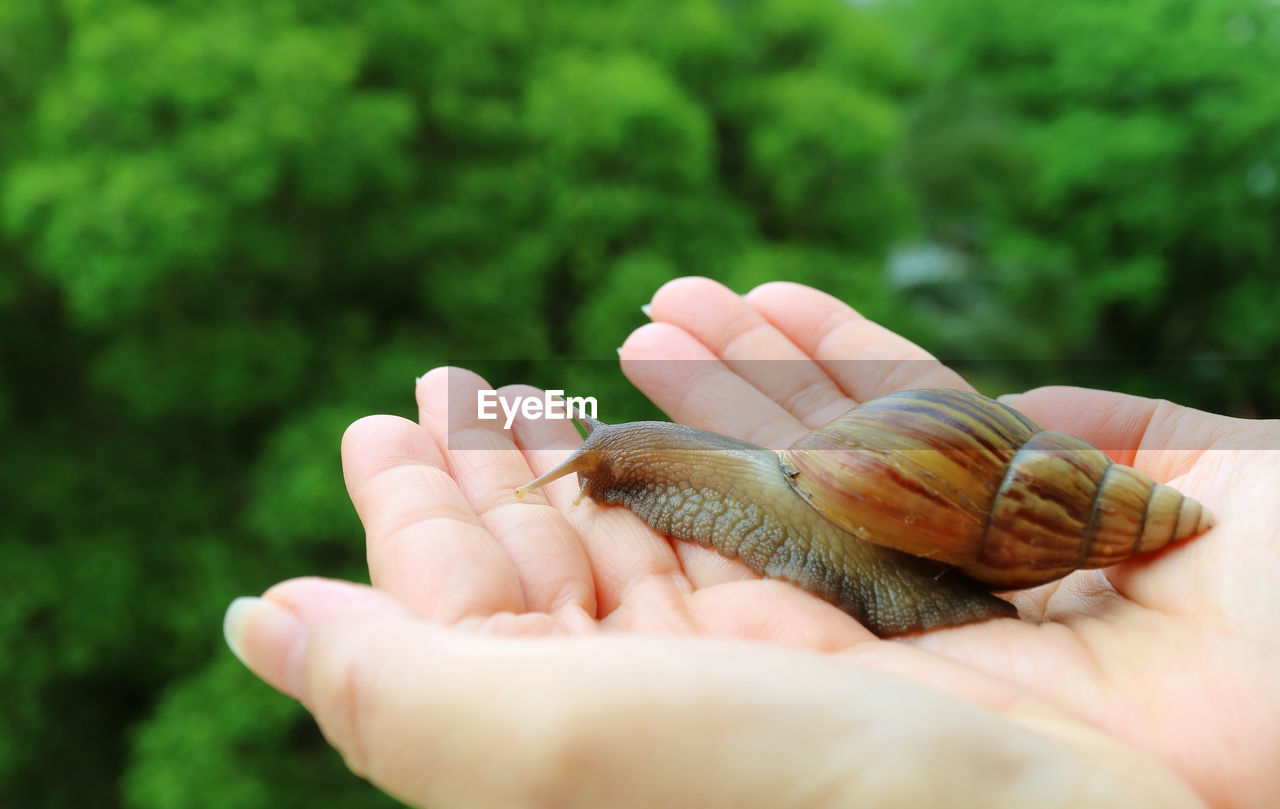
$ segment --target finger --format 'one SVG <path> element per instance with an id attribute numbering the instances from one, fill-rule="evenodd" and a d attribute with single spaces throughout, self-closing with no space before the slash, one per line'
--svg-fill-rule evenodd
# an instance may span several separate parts
<path id="1" fill-rule="evenodd" d="M 451 475 L 483 526 L 504 549 L 522 586 L 524 609 L 548 613 L 569 605 L 595 613 L 594 589 L 584 551 L 575 532 L 558 509 L 539 504 L 540 496 L 521 503 L 514 496 L 515 488 L 531 480 L 534 473 L 515 443 L 513 434 L 500 419 L 484 420 L 476 404 L 482 391 L 492 391 L 484 380 L 469 371 L 452 368 L 435 370 L 421 378 L 416 391 L 421 409 L 435 426 L 447 425 L 447 433 L 436 433 L 436 440 L 443 446 Z"/>
<path id="2" fill-rule="evenodd" d="M 630 335 L 620 351 L 623 369 L 628 378 L 675 421 L 739 437 L 776 450 L 788 446 L 806 430 L 804 424 L 755 387 L 753 383 L 728 367 L 692 334 L 672 324 L 659 322 L 645 325 Z M 730 582 L 759 579 L 739 561 L 726 559 L 712 551 L 676 541 L 672 544 L 681 569 L 696 591 Z M 671 283 L 661 289 L 649 314 L 654 317 L 666 316 L 693 322 L 697 318 L 681 314 L 685 293 L 666 295 L 665 290 L 685 288 L 696 294 L 704 287 L 709 296 L 724 288 L 703 279 L 686 279 L 690 284 Z M 617 580 L 609 588 L 617 593 Z M 729 293 L 740 307 L 742 301 Z M 843 413 L 844 404 L 836 408 Z"/>
<path id="3" fill-rule="evenodd" d="M 855 405 L 814 361 L 740 296 L 710 278 L 678 278 L 657 290 L 650 306 L 649 315 L 656 322 L 669 323 L 683 329 L 746 381 L 808 427 L 818 427 Z"/>
<path id="4" fill-rule="evenodd" d="M 398 417 L 376 416 L 359 420 L 349 427 L 342 439 L 343 468 L 348 492 L 365 529 L 370 573 L 373 584 L 408 606 L 416 615 L 448 624 L 465 616 L 521 609 L 523 601 L 520 582 L 507 554 L 489 535 L 448 473 L 444 459 L 431 436 L 418 425 Z"/>
<path id="5" fill-rule="evenodd" d="M 540 475 L 557 465 L 582 443 L 582 438 L 569 420 L 526 418 L 522 415 L 517 415 L 511 427 L 511 433 L 516 444 L 522 451 L 533 475 Z M 530 492 L 526 497 L 529 501 L 536 502 L 535 495 L 540 496 L 562 512 L 567 512 L 577 495 L 580 488 L 575 477 L 571 475 L 557 480 Z M 514 397 L 540 395 L 541 391 L 530 386 L 514 385 L 502 388 L 498 394 L 514 401 Z"/>
<path id="6" fill-rule="evenodd" d="M 423 806 L 505 806 L 526 804 L 532 794 L 544 805 L 733 807 L 806 805 L 1057 806 L 1066 792 L 1088 806 L 1199 806 L 1187 787 L 1151 761 L 1027 699 L 1014 699 L 986 709 L 897 677 L 860 669 L 853 658 L 777 648 L 765 644 L 619 635 L 523 640 L 473 636 L 416 622 L 371 588 L 304 580 L 280 584 L 262 599 L 249 600 L 228 617 L 228 642 L 256 672 L 289 671 L 286 683 L 314 715 L 323 732 L 354 771 L 404 801 Z M 275 641 L 254 638 L 265 622 L 274 622 Z M 849 767 L 849 762 L 875 759 L 875 768 Z M 924 769 L 932 778 L 908 777 Z"/>
<path id="7" fill-rule="evenodd" d="M 587 614 L 603 618 L 610 615 L 622 605 L 637 586 L 648 586 L 659 580 L 668 592 L 677 593 L 690 589 L 670 543 L 658 535 L 626 509 L 599 505 L 587 499 L 577 503 L 580 487 L 573 476 L 555 481 L 527 496 L 530 501 L 539 490 L 575 534 L 580 552 L 565 562 L 572 570 L 570 579 L 580 583 L 573 591 L 586 590 L 580 604 Z M 582 442 L 575 430 L 565 422 L 517 418 L 512 426 L 513 435 L 528 459 L 532 476 L 545 474 Z M 536 389 L 512 387 L 510 393 Z"/>
<path id="8" fill-rule="evenodd" d="M 649 323 L 632 333 L 621 348 L 622 368 L 629 379 L 675 421 L 742 438 L 776 450 L 787 446 L 805 431 L 804 425 L 711 354 L 709 350 L 684 330 L 667 323 Z M 708 549 L 673 540 L 665 549 L 642 544 L 649 561 L 640 569 L 603 566 L 597 573 L 597 580 L 615 596 L 606 600 L 612 609 L 620 605 L 627 582 L 621 577 L 647 571 L 669 577 L 683 575 L 696 591 L 728 582 L 759 578 L 737 560 L 729 560 Z M 676 582 L 667 580 L 665 590 L 674 594 Z M 591 529 L 584 525 L 583 530 L 592 536 Z"/>
<path id="9" fill-rule="evenodd" d="M 1118 462 L 1137 467 L 1163 483 L 1185 474 L 1206 449 L 1257 449 L 1257 437 L 1245 435 L 1252 423 L 1187 408 L 1166 401 L 1107 391 L 1065 386 L 1048 386 L 1000 399 L 1047 428 L 1077 436 L 1097 446 Z"/>
<path id="10" fill-rule="evenodd" d="M 689 611 L 700 635 L 713 637 L 745 639 L 825 652 L 848 650 L 856 644 L 877 642 L 876 636 L 836 607 L 788 583 L 751 576 L 751 580 L 739 581 L 727 580 L 716 586 L 698 590 L 689 600 Z"/>
<path id="11" fill-rule="evenodd" d="M 564 478 L 542 493 L 549 505 L 542 505 L 530 496 L 525 507 L 546 510 L 545 523 L 539 530 L 526 530 L 502 540 L 524 576 L 530 608 L 552 613 L 566 606 L 574 606 L 595 617 L 597 611 L 594 579 L 587 550 L 579 533 L 564 515 L 576 494 L 576 481 Z M 525 456 L 529 476 L 522 483 L 543 474 L 561 461 L 582 440 L 569 419 L 529 418 L 521 412 L 515 417 L 511 429 L 512 438 Z M 511 385 L 497 390 L 501 399 L 514 402 L 528 397 L 541 398 L 544 391 L 527 385 Z"/>
<path id="12" fill-rule="evenodd" d="M 671 594 L 691 589 L 669 543 L 624 508 L 603 507 L 588 500 L 575 505 L 579 489 L 572 478 L 559 480 L 525 496 L 515 507 L 529 509 L 539 502 L 549 503 L 548 520 L 557 521 L 557 533 L 549 547 L 531 540 L 516 540 L 510 550 L 533 601 L 545 600 L 550 610 L 568 602 L 591 616 L 605 617 L 614 612 L 638 586 L 651 586 L 658 581 Z M 520 485 L 551 469 L 582 442 L 569 422 L 527 419 L 521 415 L 512 422 L 511 438 L 525 450 L 526 470 L 520 477 Z M 483 381 L 462 372 L 453 391 L 459 401 L 470 401 Z M 480 496 L 506 501 L 509 490 L 503 488 L 507 479 L 500 479 Z M 422 410 L 422 419 L 444 426 L 438 401 Z M 476 427 L 462 423 L 454 425 L 454 444 L 466 443 L 465 432 Z M 515 387 L 502 389 L 505 396 L 540 393 L 535 388 Z M 574 541 L 568 546 L 560 543 L 566 529 Z M 550 594 L 546 600 L 537 596 L 544 590 Z M 502 531 L 502 525 L 493 525 L 495 531 Z"/>
<path id="13" fill-rule="evenodd" d="M 803 285 L 786 282 L 773 282 L 754 288 L 744 299 L 804 353 L 820 363 L 823 369 L 852 400 L 862 402 L 888 393 L 912 388 L 933 387 L 970 390 L 970 386 L 957 374 L 944 366 L 924 350 L 897 334 L 867 319 L 836 298 Z"/>
<path id="14" fill-rule="evenodd" d="M 1203 464 L 1208 449 L 1239 444 L 1243 422 L 1143 397 L 1075 387 L 1046 387 L 1001 399 L 1044 427 L 1080 437 L 1103 450 L 1116 462 L 1134 466 L 1159 482 L 1172 483 L 1186 495 L 1195 498 L 1219 519 L 1232 517 L 1232 476 L 1212 463 Z M 1155 555 L 1137 557 L 1106 570 L 1105 575 L 1118 592 L 1136 603 L 1172 614 L 1207 614 L 1226 595 L 1204 578 L 1203 571 L 1221 567 L 1221 561 L 1213 557 L 1223 539 L 1220 532 L 1211 531 L 1204 536 L 1170 546 Z"/>
<path id="15" fill-rule="evenodd" d="M 718 359 L 710 350 L 681 328 L 667 323 L 651 323 L 641 327 L 628 336 L 621 349 L 622 369 L 627 378 L 676 422 L 730 435 L 775 449 L 785 448 L 805 431 L 804 425 L 791 414 Z"/>
<path id="16" fill-rule="evenodd" d="M 696 591 L 732 582 L 758 580 L 763 578 L 752 571 L 739 559 L 726 557 L 713 549 L 690 543 L 677 541 L 672 544 L 679 562 Z"/>

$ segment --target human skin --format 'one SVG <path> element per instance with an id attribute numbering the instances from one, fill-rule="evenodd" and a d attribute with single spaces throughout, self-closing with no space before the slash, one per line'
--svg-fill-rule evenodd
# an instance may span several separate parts
<path id="1" fill-rule="evenodd" d="M 573 503 L 577 486 L 565 479 L 517 503 L 511 490 L 555 465 L 580 439 L 566 422 L 517 420 L 510 431 L 460 415 L 486 381 L 458 369 L 435 369 L 418 382 L 419 421 L 377 415 L 354 423 L 342 441 L 347 486 L 366 529 L 372 587 L 312 579 L 287 581 L 228 610 L 227 640 L 253 671 L 306 706 L 355 771 L 410 804 L 422 806 L 982 806 L 1271 807 L 1280 790 L 1280 528 L 1280 423 L 1229 419 L 1147 399 L 1073 388 L 1043 388 L 1011 403 L 1046 427 L 1078 435 L 1211 507 L 1218 523 L 1209 533 L 1147 558 L 1013 595 L 1021 616 L 884 641 L 833 607 L 786 584 L 758 579 L 734 560 L 656 535 L 624 509 Z M 824 294 L 789 283 L 768 284 L 741 297 L 707 279 L 681 279 L 658 290 L 644 325 L 621 348 L 624 373 L 675 420 L 778 447 L 861 401 L 911 386 L 968 387 L 920 349 Z"/>

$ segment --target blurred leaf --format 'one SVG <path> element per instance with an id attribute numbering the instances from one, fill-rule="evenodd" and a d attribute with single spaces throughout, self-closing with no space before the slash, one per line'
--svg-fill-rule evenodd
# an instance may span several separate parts
<path id="1" fill-rule="evenodd" d="M 203 671 L 166 689 L 153 714 L 134 734 L 131 766 L 123 783 L 124 805 L 133 809 L 237 809 L 248 806 L 304 807 L 321 805 L 345 809 L 399 806 L 398 802 L 383 796 L 346 770 L 339 755 L 328 747 L 306 712 L 297 704 L 261 684 L 230 655 L 223 655 Z"/>

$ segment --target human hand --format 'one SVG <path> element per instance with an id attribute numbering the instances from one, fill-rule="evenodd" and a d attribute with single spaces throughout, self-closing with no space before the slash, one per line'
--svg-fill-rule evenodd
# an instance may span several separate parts
<path id="1" fill-rule="evenodd" d="M 572 482 L 550 488 L 551 507 L 514 504 L 510 490 L 551 466 L 578 439 L 563 424 L 518 422 L 510 433 L 466 423 L 447 436 L 444 417 L 450 393 L 470 398 L 485 383 L 471 375 L 436 371 L 419 383 L 420 425 L 384 416 L 357 422 L 344 441 L 344 462 L 351 493 L 367 529 L 373 589 L 311 580 L 289 582 L 229 612 L 228 637 L 241 656 L 270 683 L 303 700 L 354 768 L 402 799 L 421 805 L 788 805 L 856 802 L 996 806 L 1061 802 L 1064 792 L 1089 805 L 1197 805 L 1170 769 L 1218 801 L 1175 762 L 1155 763 L 1152 749 L 1095 722 L 1071 697 L 1026 674 L 1054 669 L 1054 655 L 1076 664 L 1070 643 L 1039 639 L 1028 653 L 983 634 L 984 627 L 1037 627 L 1002 621 L 924 636 L 914 644 L 877 641 L 841 612 L 789 586 L 755 579 L 730 561 L 656 537 L 627 512 L 586 503 L 571 510 Z M 655 323 L 628 340 L 623 363 L 634 371 L 636 356 L 659 356 L 698 330 L 667 310 L 681 297 L 679 284 L 667 287 L 654 301 Z M 1066 608 L 1061 589 L 1031 604 L 1048 613 Z M 889 334 L 877 334 L 885 359 L 904 346 Z M 1005 654 L 1004 661 L 969 661 L 986 648 Z M 702 425 L 761 439 L 734 426 L 703 420 Z M 753 292 L 760 305 L 792 287 Z M 707 377 L 690 389 L 690 405 L 708 390 Z M 712 313 L 742 304 L 718 294 Z M 662 386 L 638 379 L 661 404 Z M 942 377 L 910 384 L 946 384 Z M 810 419 L 818 410 L 796 405 Z"/>
<path id="2" fill-rule="evenodd" d="M 906 639 L 913 648 L 978 669 L 1035 694 L 1081 721 L 1163 761 L 1215 806 L 1271 806 L 1280 794 L 1280 679 L 1280 515 L 1275 494 L 1280 482 L 1280 422 L 1231 419 L 1147 399 L 1077 388 L 1052 387 L 1031 391 L 1008 402 L 1045 427 L 1079 436 L 1107 450 L 1113 460 L 1134 466 L 1208 504 L 1219 522 L 1207 535 L 1104 571 L 1085 571 L 1013 597 L 1025 621 L 992 621 Z M 779 447 L 866 399 L 909 387 L 969 387 L 920 348 L 857 315 L 838 300 L 795 284 L 767 284 L 742 298 L 706 279 L 681 279 L 661 289 L 648 310 L 654 322 L 634 332 L 622 351 L 627 376 L 676 421 Z M 681 546 L 686 570 L 724 565 L 702 548 Z M 762 356 L 789 362 L 754 363 Z"/>

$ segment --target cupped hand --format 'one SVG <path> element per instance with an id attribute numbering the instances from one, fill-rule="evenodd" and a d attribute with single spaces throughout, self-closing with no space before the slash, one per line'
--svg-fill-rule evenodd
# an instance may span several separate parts
<path id="1" fill-rule="evenodd" d="M 915 649 L 980 670 L 1049 701 L 1084 723 L 1161 759 L 1218 806 L 1272 805 L 1280 791 L 1280 626 L 1280 440 L 1280 422 L 1229 419 L 1159 401 L 1094 390 L 1056 387 L 1033 390 L 1008 402 L 1045 427 L 1086 438 L 1119 462 L 1129 464 L 1207 504 L 1218 520 L 1209 534 L 1105 571 L 1078 572 L 1063 580 L 1013 597 L 1024 620 L 1001 620 L 925 634 L 908 641 Z M 905 388 L 970 386 L 922 349 L 866 319 L 831 297 L 796 284 L 768 283 L 742 298 L 706 279 L 683 279 L 660 289 L 649 309 L 653 323 L 636 330 L 623 348 L 624 370 L 672 419 L 779 447 L 864 400 Z M 702 564 L 719 567 L 700 547 L 681 549 L 696 580 Z M 685 370 L 679 380 L 663 368 L 675 364 Z"/>
<path id="2" fill-rule="evenodd" d="M 270 684 L 303 701 L 355 771 L 415 806 L 590 806 L 1059 805 L 1262 806 L 1280 787 L 1268 764 L 1280 753 L 1277 632 L 1277 515 L 1267 499 L 1280 483 L 1276 425 L 1231 420 L 1140 399 L 1073 389 L 1047 389 L 1024 394 L 1015 405 L 1047 426 L 1087 437 L 1126 461 L 1208 503 L 1220 521 L 1211 533 L 1145 561 L 1071 578 L 1016 598 L 1025 621 L 1002 620 L 883 642 L 836 609 L 785 584 L 757 579 L 734 561 L 656 536 L 624 509 L 572 504 L 577 487 L 566 479 L 517 503 L 511 490 L 554 465 L 579 439 L 565 422 L 516 420 L 511 430 L 473 418 L 483 379 L 456 369 L 436 369 L 418 382 L 419 422 L 377 416 L 355 423 L 343 441 L 348 489 L 366 528 L 372 588 L 307 578 L 278 585 L 260 599 L 239 599 L 227 615 L 227 636 L 239 656 Z M 622 348 L 624 371 L 674 419 L 776 446 L 865 399 L 900 388 L 965 384 L 922 351 L 818 292 L 789 284 L 768 284 L 743 299 L 704 279 L 685 279 L 663 288 L 652 302 L 651 318 Z M 533 394 L 528 388 L 507 388 L 504 397 Z"/>

